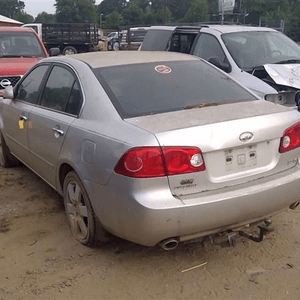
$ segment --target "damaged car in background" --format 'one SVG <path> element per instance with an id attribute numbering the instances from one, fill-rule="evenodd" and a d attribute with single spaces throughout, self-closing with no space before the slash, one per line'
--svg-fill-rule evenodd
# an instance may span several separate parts
<path id="1" fill-rule="evenodd" d="M 149 51 L 167 51 L 189 53 L 200 57 L 210 62 L 232 76 L 259 96 L 279 104 L 283 104 L 289 106 L 294 106 L 299 104 L 300 95 L 298 91 L 300 90 L 300 48 L 298 44 L 282 33 L 272 28 L 244 26 L 240 25 L 227 25 L 205 24 L 198 23 L 198 26 L 153 26 L 148 30 L 140 50 Z"/>
<path id="2" fill-rule="evenodd" d="M 298 206 L 300 194 L 300 115 L 297 110 L 263 100 L 215 67 L 199 57 L 179 53 L 132 51 L 119 52 L 89 53 L 45 59 L 37 63 L 21 80 L 14 89 L 10 86 L 6 87 L 4 98 L 0 98 L 0 163 L 2 167 L 11 167 L 23 162 L 63 196 L 67 218 L 73 235 L 81 244 L 88 245 L 107 240 L 108 233 L 145 246 L 159 245 L 166 250 L 175 249 L 181 242 L 210 240 L 222 245 L 234 245 L 237 238 L 242 236 L 259 243 L 270 229 L 270 216 L 289 208 L 294 209 Z"/>

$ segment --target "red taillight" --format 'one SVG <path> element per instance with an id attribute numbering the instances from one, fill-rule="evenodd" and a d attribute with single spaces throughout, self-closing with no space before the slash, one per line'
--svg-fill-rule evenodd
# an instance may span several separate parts
<path id="1" fill-rule="evenodd" d="M 166 173 L 163 161 L 160 147 L 143 147 L 141 148 L 135 148 L 131 149 L 124 154 L 119 161 L 115 168 L 115 172 L 126 176 L 140 178 L 165 176 Z"/>
<path id="2" fill-rule="evenodd" d="M 116 173 L 131 177 L 140 178 L 160 177 L 170 175 L 175 175 L 196 172 L 205 170 L 205 166 L 201 152 L 198 148 L 194 147 L 140 147 L 131 149 L 122 156 L 115 168 Z"/>
<path id="3" fill-rule="evenodd" d="M 192 147 L 163 147 L 163 152 L 166 164 L 168 175 L 172 175 L 188 173 L 196 172 L 205 170 L 205 165 L 202 156 L 201 152 L 198 148 Z"/>
<path id="4" fill-rule="evenodd" d="M 300 122 L 298 123 L 297 123 L 291 127 L 285 130 L 283 135 L 281 138 L 279 150 L 280 153 L 283 153 L 294 149 L 300 147 Z"/>

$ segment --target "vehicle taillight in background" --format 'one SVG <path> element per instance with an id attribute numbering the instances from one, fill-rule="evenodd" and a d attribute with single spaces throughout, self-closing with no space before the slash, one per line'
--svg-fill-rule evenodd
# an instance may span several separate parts
<path id="1" fill-rule="evenodd" d="M 159 177 L 171 175 L 175 175 L 203 171 L 205 170 L 205 166 L 201 152 L 199 148 L 195 147 L 137 147 L 129 150 L 122 156 L 115 168 L 116 173 L 135 178 L 142 178 Z"/>
<path id="2" fill-rule="evenodd" d="M 285 130 L 280 142 L 279 151 L 281 153 L 283 153 L 294 149 L 300 147 L 300 122 Z"/>

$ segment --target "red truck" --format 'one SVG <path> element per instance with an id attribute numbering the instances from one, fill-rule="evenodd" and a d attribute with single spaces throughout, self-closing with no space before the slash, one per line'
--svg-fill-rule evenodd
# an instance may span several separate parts
<path id="1" fill-rule="evenodd" d="M 41 59 L 49 56 L 49 55 L 46 49 L 36 33 L 32 29 L 17 27 L 0 27 L 0 96 L 2 96 L 4 88 L 8 85 L 12 85 L 14 87 L 28 69 Z M 57 55 L 58 49 L 50 49 L 50 56 Z"/>

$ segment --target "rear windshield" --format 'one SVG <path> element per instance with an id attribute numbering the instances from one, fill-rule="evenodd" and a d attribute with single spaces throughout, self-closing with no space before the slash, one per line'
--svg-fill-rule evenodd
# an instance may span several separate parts
<path id="1" fill-rule="evenodd" d="M 226 103 L 256 100 L 253 95 L 231 79 L 227 75 L 212 67 L 203 61 L 194 60 L 192 61 L 184 61 L 151 63 L 126 65 L 94 69 L 95 74 L 109 96 L 120 115 L 124 118 L 188 109 L 198 106 L 198 107 L 214 105 L 218 105 Z"/>
<path id="2" fill-rule="evenodd" d="M 141 49 L 143 51 L 165 51 L 167 47 L 167 44 L 170 38 L 173 33 L 173 30 L 150 29 L 145 36 Z"/>

